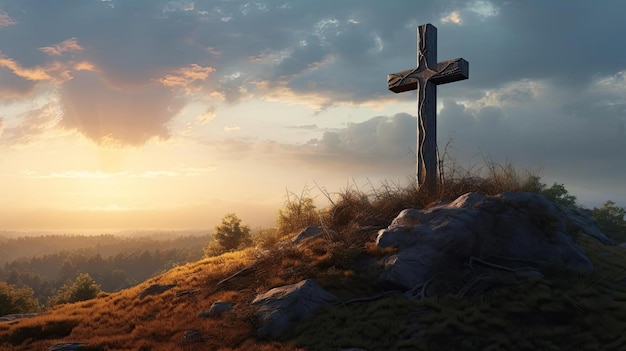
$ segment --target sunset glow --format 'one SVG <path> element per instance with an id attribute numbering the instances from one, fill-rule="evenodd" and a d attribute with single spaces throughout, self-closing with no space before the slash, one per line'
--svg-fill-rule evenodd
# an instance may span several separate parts
<path id="1" fill-rule="evenodd" d="M 440 88 L 438 142 L 442 154 L 448 140 L 453 142 L 448 154 L 463 167 L 472 168 L 485 156 L 523 168 L 542 169 L 542 181 L 564 183 L 584 206 L 597 206 L 608 198 L 625 207 L 626 141 L 624 108 L 626 51 L 614 45 L 625 28 L 619 10 L 606 14 L 594 37 L 575 19 L 556 19 L 538 5 L 504 4 L 493 1 L 402 3 L 321 2 L 314 12 L 301 2 L 257 4 L 241 2 L 185 1 L 124 2 L 88 0 L 75 9 L 64 2 L 0 2 L 0 230 L 109 231 L 132 229 L 211 229 L 225 213 L 234 212 L 253 226 L 271 226 L 288 192 L 300 193 L 308 187 L 321 205 L 325 202 L 315 184 L 332 192 L 350 186 L 369 188 L 387 180 L 407 185 L 415 170 L 415 94 L 392 94 L 385 87 L 386 74 L 414 66 L 416 25 L 431 22 L 440 28 L 439 57 L 464 57 L 473 65 L 470 80 Z M 599 6 L 576 5 L 576 11 L 593 17 Z M 604 37 L 582 50 L 578 42 Z"/>

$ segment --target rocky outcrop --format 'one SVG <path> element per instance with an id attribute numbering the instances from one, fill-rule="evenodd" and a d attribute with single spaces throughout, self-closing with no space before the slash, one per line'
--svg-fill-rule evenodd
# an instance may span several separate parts
<path id="1" fill-rule="evenodd" d="M 590 273 L 594 271 L 593 265 L 574 238 L 579 235 L 586 235 L 606 244 L 611 244 L 610 240 L 602 234 L 593 221 L 580 211 L 560 208 L 540 195 L 529 193 L 516 193 L 510 192 L 487 198 L 476 193 L 468 193 L 447 204 L 440 204 L 425 210 L 407 209 L 401 212 L 386 229 L 380 231 L 375 243 L 380 247 L 398 247 L 398 252 L 385 258 L 383 262 L 384 270 L 381 276 L 383 282 L 405 289 L 414 289 L 425 285 L 438 274 L 441 269 L 463 269 L 473 264 L 503 268 L 521 276 L 540 276 L 543 267 L 554 266 L 582 273 Z M 481 283 L 490 283 L 486 278 Z"/>
<path id="2" fill-rule="evenodd" d="M 253 300 L 252 304 L 258 307 L 257 313 L 257 317 L 262 326 L 257 330 L 257 335 L 262 338 L 276 336 L 288 327 L 294 325 L 301 320 L 314 316 L 316 310 L 323 305 L 338 303 L 339 299 L 334 295 L 325 290 L 321 287 L 312 279 L 306 279 L 296 284 L 274 288 L 262 294 L 260 294 Z"/>

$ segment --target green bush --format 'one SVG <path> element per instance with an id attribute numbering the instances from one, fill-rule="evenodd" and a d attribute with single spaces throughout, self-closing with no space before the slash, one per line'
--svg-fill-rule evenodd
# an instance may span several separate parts
<path id="1" fill-rule="evenodd" d="M 626 214 L 626 209 L 616 206 L 615 202 L 608 200 L 603 205 L 601 208 L 593 208 L 591 215 L 598 224 L 604 234 L 611 238 L 614 242 L 619 243 L 626 242 L 626 222 L 625 218 Z"/>
<path id="2" fill-rule="evenodd" d="M 39 311 L 39 304 L 36 298 L 34 298 L 34 293 L 32 289 L 28 287 L 21 287 L 19 288 L 13 285 L 0 281 L 0 316 L 10 314 L 32 313 Z"/>
<path id="3" fill-rule="evenodd" d="M 60 288 L 56 295 L 52 296 L 47 305 L 52 306 L 60 304 L 83 301 L 95 298 L 101 291 L 100 287 L 88 273 L 84 273 L 79 275 L 71 284 L 66 284 Z"/>
<path id="4" fill-rule="evenodd" d="M 241 225 L 241 221 L 235 213 L 228 213 L 222 220 L 221 224 L 216 227 L 213 235 L 214 241 L 210 242 L 204 250 L 206 256 L 210 257 L 219 255 L 222 253 L 247 247 L 252 244 L 251 231 L 248 225 Z"/>
<path id="5" fill-rule="evenodd" d="M 536 176 L 531 176 L 527 181 L 525 185 L 525 189 L 526 191 L 538 193 L 543 195 L 549 200 L 559 205 L 567 207 L 576 207 L 576 196 L 569 194 L 569 191 L 565 188 L 563 184 L 559 184 L 555 182 L 550 188 L 547 188 L 547 185 L 540 182 L 539 180 L 540 178 Z"/>

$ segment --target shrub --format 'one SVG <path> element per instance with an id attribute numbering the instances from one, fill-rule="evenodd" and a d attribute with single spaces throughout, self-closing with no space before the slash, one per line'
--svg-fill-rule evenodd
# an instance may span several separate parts
<path id="1" fill-rule="evenodd" d="M 255 235 L 254 240 L 256 247 L 263 250 L 268 250 L 273 248 L 285 237 L 275 228 L 266 228 L 262 229 Z"/>
<path id="2" fill-rule="evenodd" d="M 0 281 L 0 316 L 9 314 L 28 313 L 37 312 L 39 309 L 39 304 L 36 298 L 34 298 L 34 293 L 32 289 L 28 287 L 23 287 L 19 288 L 13 285 Z"/>
<path id="3" fill-rule="evenodd" d="M 285 207 L 278 212 L 277 225 L 277 231 L 282 234 L 289 234 L 300 230 L 308 226 L 319 224 L 319 215 L 317 211 L 312 198 L 308 196 L 308 190 L 306 189 L 298 196 L 292 193 L 291 195 L 288 193 Z"/>
<path id="4" fill-rule="evenodd" d="M 252 242 L 249 225 L 241 225 L 241 221 L 235 213 L 228 213 L 222 220 L 221 224 L 215 228 L 213 235 L 214 241 L 208 244 L 204 251 L 206 256 L 216 256 L 222 253 L 251 246 Z"/>
<path id="5" fill-rule="evenodd" d="M 626 209 L 616 206 L 615 202 L 609 200 L 605 202 L 601 208 L 593 208 L 591 215 L 596 221 L 603 232 L 606 235 L 614 241 L 618 243 L 626 242 L 626 222 L 625 218 L 626 214 Z"/>
<path id="6" fill-rule="evenodd" d="M 66 284 L 60 288 L 57 294 L 51 297 L 48 303 L 51 306 L 67 303 L 70 303 L 92 299 L 96 297 L 101 291 L 100 287 L 88 273 L 84 273 L 79 275 L 72 284 Z"/>
<path id="7" fill-rule="evenodd" d="M 540 182 L 540 178 L 536 176 L 531 176 L 526 182 L 524 186 L 524 191 L 532 192 L 544 195 L 547 199 L 557 204 L 568 207 L 576 207 L 576 196 L 569 194 L 569 191 L 565 188 L 563 184 L 559 184 L 555 182 L 550 188 L 545 188 L 548 186 L 545 184 Z"/>

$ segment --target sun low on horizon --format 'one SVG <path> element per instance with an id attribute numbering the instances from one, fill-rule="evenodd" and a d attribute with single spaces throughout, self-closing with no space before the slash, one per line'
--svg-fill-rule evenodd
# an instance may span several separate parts
<path id="1" fill-rule="evenodd" d="M 351 187 L 367 190 L 388 182 L 407 186 L 414 178 L 417 131 L 417 106 L 415 93 L 394 94 L 387 89 L 386 74 L 416 68 L 416 27 L 427 22 L 438 26 L 438 61 L 463 57 L 471 63 L 471 79 L 437 88 L 437 140 L 440 155 L 466 169 L 476 169 L 484 157 L 524 169 L 541 169 L 544 183 L 562 182 L 588 209 L 610 199 L 626 207 L 626 130 L 626 51 L 614 45 L 625 28 L 620 15 L 623 5 L 599 6 L 572 3 L 570 11 L 586 16 L 561 18 L 551 7 L 536 1 L 523 4 L 485 0 L 459 1 L 335 2 L 321 2 L 314 8 L 302 1 L 260 2 L 236 1 L 156 1 L 88 0 L 80 2 L 0 1 L 0 232 L 50 231 L 100 233 L 127 230 L 211 230 L 225 214 L 234 213 L 253 227 L 272 226 L 287 197 L 307 192 L 324 206 L 324 194 Z M 591 32 L 585 27 L 589 19 L 604 19 Z M 591 44 L 582 51 L 581 40 Z"/>

